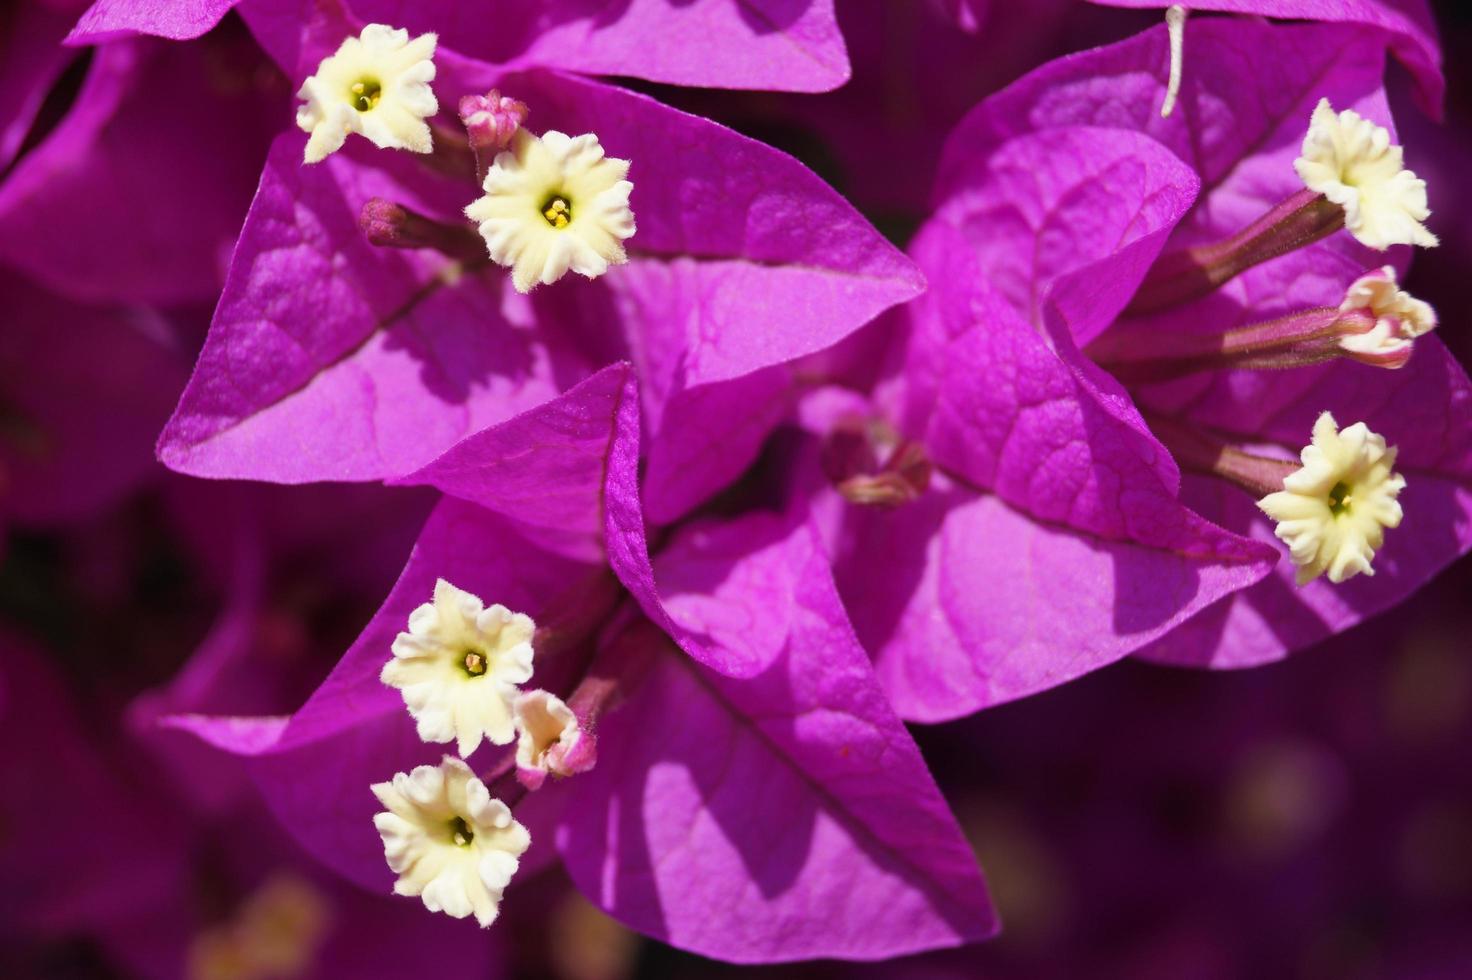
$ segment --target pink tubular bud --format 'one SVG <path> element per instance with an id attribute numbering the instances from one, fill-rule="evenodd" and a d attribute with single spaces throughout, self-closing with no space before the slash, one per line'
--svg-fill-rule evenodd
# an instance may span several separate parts
<path id="1" fill-rule="evenodd" d="M 369 242 L 379 247 L 414 249 L 426 248 L 436 250 L 458 261 L 483 262 L 486 256 L 483 244 L 473 230 L 457 225 L 446 224 L 421 215 L 402 205 L 380 198 L 372 198 L 361 208 L 359 225 Z"/>
<path id="2" fill-rule="evenodd" d="M 364 206 L 360 214 L 360 226 L 365 236 L 372 244 L 387 247 L 405 247 L 410 226 L 422 218 L 401 205 L 379 198 L 371 198 Z"/>
<path id="3" fill-rule="evenodd" d="M 553 745 L 543 754 L 538 765 L 524 765 L 518 762 L 516 769 L 516 780 L 529 791 L 535 791 L 541 788 L 549 775 L 561 778 L 575 775 L 592 770 L 597 763 L 596 739 L 591 732 L 581 731 L 570 746 Z"/>
<path id="4" fill-rule="evenodd" d="M 502 95 L 493 88 L 487 95 L 464 95 L 459 102 L 459 115 L 467 130 L 470 145 L 476 155 L 478 175 L 483 178 L 496 154 L 507 147 L 528 116 L 529 110 L 525 103 Z"/>

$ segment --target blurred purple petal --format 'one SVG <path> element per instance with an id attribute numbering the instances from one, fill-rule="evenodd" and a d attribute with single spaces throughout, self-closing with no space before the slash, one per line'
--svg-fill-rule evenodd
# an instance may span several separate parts
<path id="1" fill-rule="evenodd" d="M 173 46 L 157 40 L 126 41 L 98 49 L 71 109 L 39 145 L 21 158 L 0 188 L 0 258 L 61 294 L 83 300 L 171 304 L 214 299 L 224 280 L 224 271 L 286 91 L 244 39 L 221 36 L 194 46 Z"/>

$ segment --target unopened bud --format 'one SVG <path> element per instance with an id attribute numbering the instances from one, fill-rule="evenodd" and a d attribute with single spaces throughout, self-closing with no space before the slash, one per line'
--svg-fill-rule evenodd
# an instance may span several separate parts
<path id="1" fill-rule="evenodd" d="M 502 95 L 495 88 L 485 95 L 464 95 L 459 102 L 459 114 L 469 136 L 469 142 L 477 161 L 478 180 L 483 180 L 497 153 L 507 149 L 519 128 L 525 123 L 529 110 L 525 103 Z"/>
<path id="2" fill-rule="evenodd" d="M 368 241 L 379 247 L 412 249 L 427 248 L 439 251 L 452 258 L 463 261 L 482 262 L 484 257 L 484 249 L 475 233 L 464 226 L 445 224 L 424 216 L 400 204 L 380 198 L 371 198 L 363 207 L 359 219 L 360 227 Z"/>
<path id="3" fill-rule="evenodd" d="M 459 105 L 459 114 L 469 133 L 473 145 L 478 148 L 489 147 L 497 151 L 507 147 L 516 131 L 526 121 L 529 111 L 525 103 L 502 95 L 494 88 L 486 96 L 468 95 L 461 98 Z"/>

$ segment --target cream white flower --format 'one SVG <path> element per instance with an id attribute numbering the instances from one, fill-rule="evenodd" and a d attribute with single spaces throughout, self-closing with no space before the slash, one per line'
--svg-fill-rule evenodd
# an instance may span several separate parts
<path id="1" fill-rule="evenodd" d="M 1303 585 L 1325 574 L 1336 584 L 1358 574 L 1373 575 L 1371 561 L 1383 542 L 1384 530 L 1399 526 L 1403 511 L 1396 497 L 1405 486 L 1405 479 L 1392 471 L 1397 451 L 1360 422 L 1341 430 L 1327 411 L 1316 420 L 1310 445 L 1301 452 L 1302 467 L 1284 479 L 1284 489 L 1258 500 L 1258 507 L 1278 524 L 1274 533 L 1287 544 L 1297 569 L 1297 583 Z"/>
<path id="2" fill-rule="evenodd" d="M 1395 269 L 1390 265 L 1360 277 L 1351 285 L 1339 310 L 1346 312 L 1358 309 L 1369 310 L 1376 318 L 1375 326 L 1367 333 L 1347 335 L 1339 339 L 1340 347 L 1349 352 L 1368 355 L 1392 355 L 1409 349 L 1415 339 L 1436 328 L 1438 321 L 1434 309 L 1428 304 L 1399 289 Z"/>
<path id="3" fill-rule="evenodd" d="M 427 909 L 461 919 L 472 914 L 483 928 L 495 921 L 502 893 L 519 867 L 519 859 L 531 843 L 529 834 L 502 801 L 491 798 L 486 787 L 462 760 L 446 756 L 438 766 L 419 766 L 409 773 L 396 773 L 391 781 L 371 786 L 373 793 L 387 809 L 375 815 L 374 823 L 382 839 L 388 866 L 399 876 L 393 888 L 396 895 L 420 896 Z"/>
<path id="4" fill-rule="evenodd" d="M 1345 227 L 1357 240 L 1370 247 L 1382 250 L 1396 244 L 1435 246 L 1439 240 L 1421 224 L 1429 217 L 1425 182 L 1403 166 L 1402 147 L 1391 143 L 1389 131 L 1348 109 L 1336 114 L 1326 98 L 1319 100 L 1294 168 L 1307 187 L 1345 209 Z"/>
<path id="5" fill-rule="evenodd" d="M 483 182 L 484 195 L 466 208 L 466 215 L 476 222 L 493 261 L 512 269 L 513 284 L 519 292 L 528 292 L 536 283 L 551 284 L 571 270 L 592 279 L 605 273 L 610 265 L 627 261 L 622 242 L 636 233 L 635 219 L 628 202 L 633 185 L 626 178 L 630 161 L 606 157 L 597 137 L 591 133 L 574 137 L 548 130 L 540 138 L 519 129 L 508 150 L 498 153 Z"/>
<path id="6" fill-rule="evenodd" d="M 560 699 L 545 690 L 535 690 L 521 694 L 515 705 L 516 722 L 520 730 L 516 759 L 519 769 L 558 773 L 561 769 L 561 760 L 576 747 L 583 735 L 574 712 Z"/>
<path id="7" fill-rule="evenodd" d="M 346 38 L 336 52 L 319 63 L 316 73 L 306 79 L 297 94 L 306 103 L 298 108 L 297 125 L 311 135 L 305 150 L 305 163 L 315 163 L 341 148 L 350 132 L 360 133 L 381 148 L 407 149 L 424 154 L 432 150 L 430 130 L 425 120 L 439 111 L 437 100 L 429 84 L 435 78 L 434 54 L 438 36 L 429 32 L 411 40 L 406 30 L 370 23 L 357 38 Z"/>
<path id="8" fill-rule="evenodd" d="M 424 741 L 441 743 L 456 740 L 459 753 L 467 757 L 485 738 L 497 745 L 507 745 L 514 739 L 513 708 L 519 685 L 532 677 L 534 620 L 497 604 L 485 608 L 480 599 L 440 579 L 436 584 L 432 602 L 417 607 L 409 617 L 408 632 L 398 634 L 392 645 L 393 657 L 380 672 L 383 684 L 399 689 Z"/>

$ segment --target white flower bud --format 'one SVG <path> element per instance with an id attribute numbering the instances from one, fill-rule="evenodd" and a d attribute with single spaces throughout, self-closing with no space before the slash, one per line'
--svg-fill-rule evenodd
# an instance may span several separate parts
<path id="1" fill-rule="evenodd" d="M 1399 367 L 1408 357 L 1415 338 L 1431 331 L 1437 326 L 1437 316 L 1430 305 L 1399 289 L 1394 267 L 1386 266 L 1361 277 L 1351 285 L 1340 307 L 1340 311 L 1367 310 L 1375 317 L 1375 324 L 1368 332 L 1342 335 L 1338 345 L 1349 354 L 1374 362 L 1386 361 Z"/>

